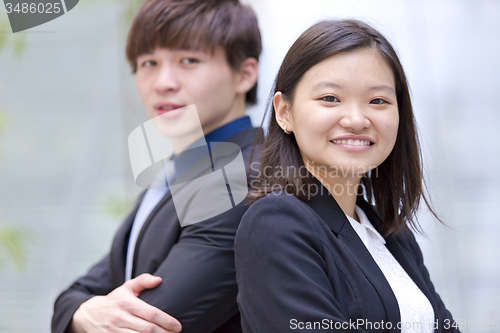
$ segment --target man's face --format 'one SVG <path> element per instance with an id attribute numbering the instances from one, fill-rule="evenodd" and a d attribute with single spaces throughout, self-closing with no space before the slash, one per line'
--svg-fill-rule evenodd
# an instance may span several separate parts
<path id="1" fill-rule="evenodd" d="M 227 62 L 223 48 L 217 47 L 213 54 L 209 51 L 175 50 L 164 48 L 157 48 L 150 54 L 145 54 L 138 57 L 137 62 L 136 85 L 143 104 L 149 117 L 153 118 L 162 115 L 162 120 L 175 122 L 182 118 L 183 107 L 188 105 L 195 104 L 203 131 L 207 133 L 234 119 L 238 108 L 237 103 L 237 85 L 239 81 L 239 74 L 232 69 Z"/>

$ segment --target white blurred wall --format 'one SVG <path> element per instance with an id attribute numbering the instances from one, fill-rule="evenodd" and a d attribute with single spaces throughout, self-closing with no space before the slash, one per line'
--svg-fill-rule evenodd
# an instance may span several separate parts
<path id="1" fill-rule="evenodd" d="M 0 332 L 49 332 L 53 301 L 59 292 L 107 252 L 120 219 L 106 211 L 111 198 L 117 196 L 134 197 L 140 189 L 135 186 L 128 162 L 126 139 L 131 130 L 145 119 L 124 56 L 125 29 L 120 24 L 120 8 L 116 5 L 82 2 L 65 16 L 24 33 L 27 47 L 22 59 L 12 57 L 9 47 L 0 52 L 0 111 L 7 117 L 7 126 L 0 134 L 0 224 L 6 221 L 29 230 L 25 268 L 19 272 L 9 260 L 0 269 Z M 436 209 L 451 228 L 444 228 L 423 212 L 422 221 L 428 237 L 419 239 L 427 266 L 437 290 L 456 319 L 475 320 L 500 319 L 500 279 L 497 205 L 500 201 L 499 187 L 500 149 L 496 139 L 500 117 L 497 97 L 500 87 L 500 2 L 493 0 L 382 1 L 364 0 L 355 1 L 319 0 L 300 1 L 270 0 L 247 0 L 257 12 L 264 42 L 259 81 L 259 105 L 248 111 L 255 125 L 259 124 L 278 68 L 287 50 L 300 33 L 317 20 L 324 18 L 356 18 L 366 20 L 380 30 L 396 47 L 408 76 L 421 137 L 427 183 Z M 7 15 L 1 5 L 0 15 Z"/>

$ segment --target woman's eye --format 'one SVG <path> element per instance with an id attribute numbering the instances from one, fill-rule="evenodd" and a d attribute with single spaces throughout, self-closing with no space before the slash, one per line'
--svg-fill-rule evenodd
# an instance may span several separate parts
<path id="1" fill-rule="evenodd" d="M 372 104 L 376 104 L 378 105 L 383 104 L 387 104 L 389 103 L 385 100 L 380 98 L 375 98 L 377 99 L 373 99 L 373 100 L 369 102 Z"/>
<path id="2" fill-rule="evenodd" d="M 191 58 L 188 57 L 184 58 L 180 61 L 184 64 L 191 64 L 198 63 L 199 61 L 199 60 L 195 58 Z"/>
<path id="3" fill-rule="evenodd" d="M 332 95 L 328 96 L 325 96 L 320 99 L 324 101 L 327 102 L 340 102 L 340 100 L 334 96 L 330 96 Z"/>

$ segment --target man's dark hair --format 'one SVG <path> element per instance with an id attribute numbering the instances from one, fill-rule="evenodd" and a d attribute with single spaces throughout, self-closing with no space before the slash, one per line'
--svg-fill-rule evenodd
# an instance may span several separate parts
<path id="1" fill-rule="evenodd" d="M 134 74 L 137 70 L 137 58 L 141 55 L 149 53 L 158 47 L 162 48 L 209 51 L 213 52 L 216 47 L 222 47 L 225 51 L 227 62 L 235 71 L 239 70 L 242 62 L 248 58 L 254 58 L 258 61 L 262 48 L 261 37 L 255 14 L 251 8 L 242 4 L 237 0 L 146 0 L 135 15 L 127 40 L 126 55 Z M 246 93 L 246 104 L 251 105 L 257 103 L 257 82 L 254 87 Z"/>

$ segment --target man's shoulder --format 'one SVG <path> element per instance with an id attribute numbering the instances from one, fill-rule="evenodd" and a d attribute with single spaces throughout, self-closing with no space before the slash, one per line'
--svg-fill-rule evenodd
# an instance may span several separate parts
<path id="1" fill-rule="evenodd" d="M 240 147 L 242 151 L 250 149 L 255 145 L 261 145 L 263 140 L 263 135 L 262 128 L 258 127 L 253 127 L 241 131 L 232 136 L 225 140 L 227 142 L 231 142 L 236 144 Z M 260 139 L 257 142 L 256 139 Z"/>
<path id="2" fill-rule="evenodd" d="M 224 143 L 213 146 L 216 147 L 212 153 L 213 162 L 216 169 L 220 166 L 225 166 L 235 159 L 236 159 L 239 154 L 243 159 L 244 166 L 247 174 L 248 182 L 256 177 L 256 171 L 260 168 L 259 164 L 263 138 L 263 133 L 261 127 L 257 128 L 250 128 L 243 130 L 224 140 Z"/>

